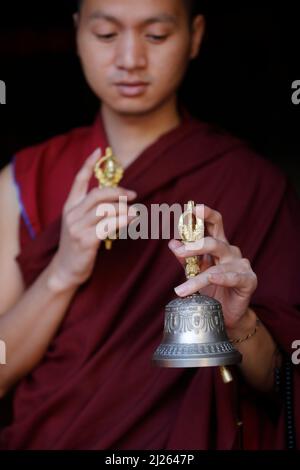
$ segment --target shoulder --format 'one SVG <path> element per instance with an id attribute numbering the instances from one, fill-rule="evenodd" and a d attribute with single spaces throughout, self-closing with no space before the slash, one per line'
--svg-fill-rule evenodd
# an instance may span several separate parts
<path id="1" fill-rule="evenodd" d="M 0 172 L 0 201 L 1 209 L 5 210 L 5 208 L 11 209 L 14 204 L 18 209 L 17 198 L 17 193 L 14 186 L 13 177 L 12 165 L 10 164 L 3 168 Z"/>
<path id="2" fill-rule="evenodd" d="M 85 148 L 88 140 L 91 127 L 83 127 L 74 129 L 66 133 L 54 137 L 43 142 L 24 149 L 16 153 L 12 160 L 13 180 L 17 192 L 20 209 L 22 217 L 25 222 L 31 237 L 40 232 L 44 227 L 58 216 L 65 200 L 72 182 L 73 175 L 77 172 L 85 155 Z"/>
<path id="3" fill-rule="evenodd" d="M 57 163 L 61 155 L 63 155 L 66 151 L 72 147 L 80 145 L 84 140 L 89 130 L 89 127 L 79 127 L 62 134 L 50 138 L 44 141 L 25 148 L 16 153 L 14 159 L 14 163 L 17 163 L 21 167 L 23 171 L 26 171 L 40 160 L 42 160 L 43 164 L 50 164 L 53 158 L 55 158 L 55 163 Z"/>
<path id="4" fill-rule="evenodd" d="M 286 186 L 288 179 L 286 175 L 282 169 L 271 161 L 264 155 L 256 150 L 247 142 L 212 124 L 197 122 L 198 126 L 198 132 L 196 124 L 196 132 L 197 148 L 201 150 L 201 142 L 205 144 L 207 152 L 211 154 L 210 162 L 216 165 L 221 173 L 223 178 L 227 179 L 228 183 L 232 183 L 234 188 L 239 189 L 251 187 L 255 190 L 277 190 Z"/>
<path id="5" fill-rule="evenodd" d="M 1 237 L 2 239 L 6 233 L 8 239 L 12 237 L 17 236 L 16 233 L 20 210 L 18 198 L 18 194 L 13 180 L 12 168 L 11 164 L 5 167 L 0 173 L 0 215 L 1 213 L 0 222 L 0 227 Z"/>

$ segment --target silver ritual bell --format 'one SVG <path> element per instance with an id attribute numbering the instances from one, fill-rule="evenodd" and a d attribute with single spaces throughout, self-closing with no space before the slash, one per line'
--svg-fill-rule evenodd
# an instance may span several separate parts
<path id="1" fill-rule="evenodd" d="M 227 336 L 224 321 L 221 304 L 216 299 L 197 293 L 185 298 L 178 298 L 170 302 L 165 309 L 164 335 L 162 341 L 152 357 L 157 366 L 181 368 L 219 366 L 223 381 L 228 384 L 232 379 L 231 372 L 224 366 L 237 364 L 242 361 L 242 356 L 232 345 Z M 204 222 L 194 215 L 194 202 L 190 201 L 186 211 L 179 220 L 179 232 L 182 239 L 185 244 L 204 238 Z M 195 256 L 186 259 L 186 275 L 187 279 L 195 276 L 200 273 L 199 257 Z M 187 216 L 187 224 L 184 223 Z"/>

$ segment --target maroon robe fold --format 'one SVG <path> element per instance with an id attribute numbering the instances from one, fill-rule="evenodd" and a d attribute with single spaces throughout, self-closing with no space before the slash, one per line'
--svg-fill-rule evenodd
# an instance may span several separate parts
<path id="1" fill-rule="evenodd" d="M 167 240 L 127 240 L 115 241 L 109 253 L 101 246 L 91 278 L 79 288 L 56 335 L 39 365 L 15 387 L 12 423 L 0 432 L 0 448 L 7 449 L 235 449 L 281 449 L 285 447 L 284 413 L 283 404 L 251 389 L 236 370 L 234 383 L 223 385 L 218 368 L 160 369 L 151 364 L 152 355 L 162 337 L 165 305 L 175 296 L 173 288 L 184 280 L 184 272 L 169 249 Z M 292 355 L 292 341 L 300 338 L 299 240 L 300 234 L 299 202 L 286 177 L 275 167 L 258 156 L 242 142 L 207 125 L 186 117 L 180 126 L 164 135 L 149 147 L 126 169 L 122 186 L 137 191 L 137 202 L 145 204 L 149 209 L 151 204 L 184 204 L 191 199 L 222 212 L 226 236 L 250 260 L 258 278 L 258 287 L 252 299 L 251 305 L 285 354 Z M 28 288 L 50 261 L 57 249 L 59 241 L 62 208 L 76 174 L 89 154 L 98 146 L 105 150 L 108 141 L 99 115 L 92 127 L 79 129 L 18 153 L 14 160 L 14 172 L 22 209 L 21 230 L 21 251 L 18 261 Z M 300 423 L 299 387 L 300 383 L 299 367 L 294 366 L 294 373 L 296 422 Z M 237 423 L 240 419 L 244 422 L 242 435 Z M 96 179 L 92 178 L 90 188 L 97 185 Z"/>

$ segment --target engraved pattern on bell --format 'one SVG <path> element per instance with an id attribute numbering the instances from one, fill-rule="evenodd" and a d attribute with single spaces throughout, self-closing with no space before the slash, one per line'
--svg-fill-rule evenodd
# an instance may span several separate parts
<path id="1" fill-rule="evenodd" d="M 177 334 L 178 333 L 194 332 L 198 335 L 200 331 L 206 332 L 213 331 L 220 333 L 224 331 L 225 327 L 223 319 L 221 304 L 216 300 L 206 296 L 197 294 L 183 298 L 184 299 L 179 298 L 172 301 L 166 306 L 165 313 L 165 333 Z"/>
<path id="2" fill-rule="evenodd" d="M 241 355 L 233 346 L 228 339 L 226 332 L 222 310 L 220 302 L 213 298 L 198 293 L 184 298 L 177 298 L 173 300 L 166 306 L 165 313 L 164 333 L 163 340 L 154 353 L 153 360 L 159 365 L 163 367 L 193 367 L 224 366 L 232 364 L 238 364 L 241 360 Z"/>
<path id="3" fill-rule="evenodd" d="M 219 354 L 231 352 L 235 351 L 233 347 L 230 342 L 224 341 L 226 342 L 215 343 L 199 344 L 201 343 L 187 344 L 161 344 L 158 348 L 156 352 L 159 355 L 167 357 L 175 355 L 183 355 L 187 354 L 192 356 L 201 354 L 202 355 Z"/>

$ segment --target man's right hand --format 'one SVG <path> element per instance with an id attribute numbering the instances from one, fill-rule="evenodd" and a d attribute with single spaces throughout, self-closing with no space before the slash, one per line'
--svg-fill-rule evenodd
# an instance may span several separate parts
<path id="1" fill-rule="evenodd" d="M 57 291 L 61 291 L 77 288 L 89 278 L 93 270 L 98 250 L 102 240 L 97 237 L 97 233 L 104 231 L 104 227 L 111 226 L 118 230 L 124 228 L 134 219 L 134 215 L 128 216 L 129 206 L 124 202 L 119 204 L 119 197 L 127 197 L 130 202 L 138 195 L 134 192 L 120 187 L 114 188 L 95 188 L 88 193 L 89 182 L 94 172 L 94 167 L 101 155 L 101 150 L 97 149 L 86 161 L 76 176 L 67 200 L 63 209 L 62 226 L 58 251 L 52 261 L 50 283 L 52 288 Z M 106 232 L 106 236 L 113 235 L 114 229 L 111 234 Z M 100 218 L 98 214 L 102 212 L 104 216 Z M 102 205 L 104 210 L 100 210 Z"/>

